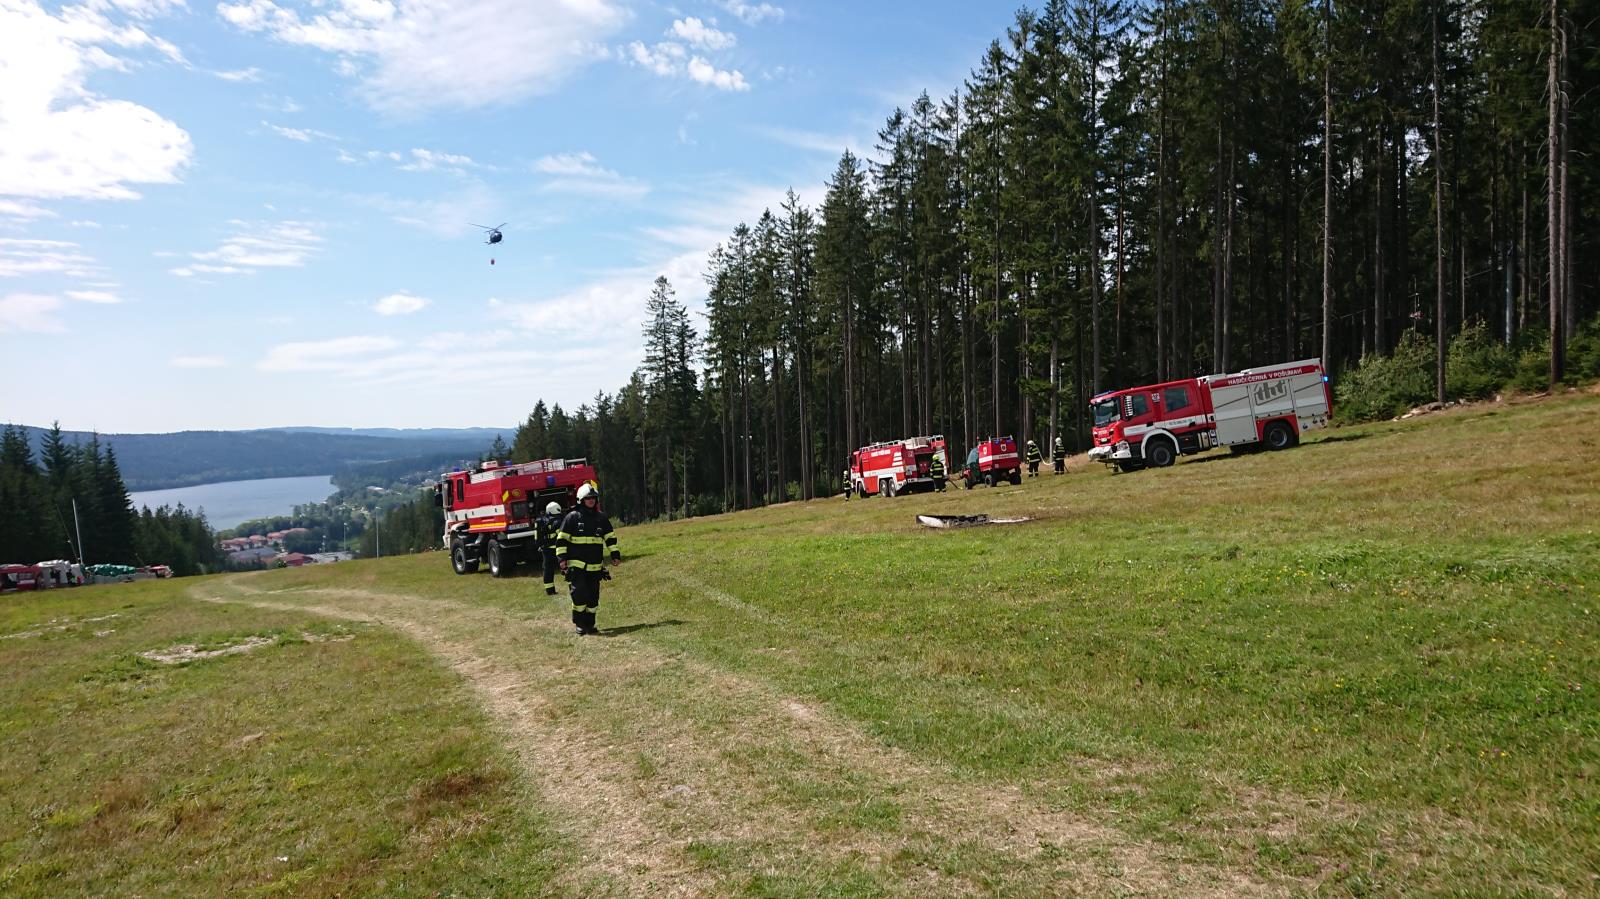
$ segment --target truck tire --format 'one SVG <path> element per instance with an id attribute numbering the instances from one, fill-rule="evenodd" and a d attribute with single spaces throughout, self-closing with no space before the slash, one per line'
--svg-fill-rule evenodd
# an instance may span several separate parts
<path id="1" fill-rule="evenodd" d="M 881 495 L 887 498 L 893 498 L 896 494 L 896 482 L 892 479 L 880 480 L 880 491 Z"/>
<path id="2" fill-rule="evenodd" d="M 1020 485 L 1021 481 L 1021 473 L 1020 469 L 1013 469 L 1008 476 L 1010 483 L 1014 485 Z"/>
<path id="3" fill-rule="evenodd" d="M 1145 459 L 1151 467 L 1159 468 L 1168 467 L 1174 464 L 1176 460 L 1176 452 L 1170 440 L 1158 437 L 1147 441 L 1143 448 L 1143 454 Z"/>
<path id="4" fill-rule="evenodd" d="M 452 542 L 451 556 L 452 566 L 457 575 L 464 575 L 474 573 L 478 570 L 479 564 L 477 559 L 469 557 L 465 546 L 461 541 L 456 540 Z"/>
<path id="5" fill-rule="evenodd" d="M 996 481 L 994 474 L 991 472 L 989 473 L 985 473 L 983 477 L 983 481 L 986 487 L 994 488 Z"/>
<path id="6" fill-rule="evenodd" d="M 491 576 L 498 578 L 512 577 L 515 567 L 515 560 L 511 551 L 504 548 L 499 540 L 491 540 L 488 546 L 487 553 Z"/>
<path id="7" fill-rule="evenodd" d="M 1292 447 L 1295 443 L 1295 436 L 1292 429 L 1285 421 L 1273 421 L 1265 427 L 1263 435 L 1263 442 L 1269 450 L 1280 450 Z"/>

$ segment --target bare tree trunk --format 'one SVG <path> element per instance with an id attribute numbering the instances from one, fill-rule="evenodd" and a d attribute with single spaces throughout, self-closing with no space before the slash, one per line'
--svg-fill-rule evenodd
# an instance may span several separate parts
<path id="1" fill-rule="evenodd" d="M 1578 303 L 1576 297 L 1570 242 L 1573 229 L 1573 207 L 1569 180 L 1571 147 L 1569 124 L 1571 100 L 1571 88 L 1568 78 L 1569 56 L 1569 30 L 1567 21 L 1562 21 L 1558 80 L 1560 85 L 1560 191 L 1561 213 L 1560 258 L 1563 275 L 1562 302 L 1564 316 L 1563 355 L 1575 336 L 1577 328 Z"/>
<path id="2" fill-rule="evenodd" d="M 1323 211 L 1321 356 L 1324 367 L 1330 370 L 1333 366 L 1332 349 L 1331 221 L 1332 147 L 1331 52 L 1331 0 L 1323 0 L 1324 31 L 1324 160 L 1324 206 Z"/>
<path id="3" fill-rule="evenodd" d="M 1123 322 L 1125 270 L 1126 266 L 1124 189 L 1125 187 L 1123 167 L 1119 160 L 1117 188 L 1116 245 L 1117 263 L 1115 281 L 1115 322 L 1112 360 L 1115 367 L 1119 367 L 1123 356 Z M 1113 377 L 1113 383 L 1117 383 L 1119 378 Z"/>
<path id="4" fill-rule="evenodd" d="M 1384 339 L 1384 317 L 1385 269 L 1383 220 L 1385 209 L 1384 200 L 1386 184 L 1383 173 L 1383 159 L 1385 154 L 1383 130 L 1380 126 L 1376 141 L 1374 189 L 1374 280 L 1372 315 L 1372 348 L 1374 353 L 1381 355 L 1386 351 Z"/>
<path id="5" fill-rule="evenodd" d="M 1445 275 L 1443 245 L 1442 169 L 1443 165 L 1440 118 L 1439 51 L 1438 25 L 1439 10 L 1436 5 L 1432 15 L 1433 127 L 1433 161 L 1435 188 L 1436 297 L 1436 402 L 1444 404 L 1446 396 L 1445 369 L 1446 364 L 1445 319 Z"/>
<path id="6" fill-rule="evenodd" d="M 1561 148 L 1561 136 L 1559 130 L 1560 105 L 1559 60 L 1561 41 L 1559 0 L 1550 0 L 1550 41 L 1547 84 L 1549 109 L 1548 118 L 1547 169 L 1548 200 L 1547 204 L 1548 234 L 1547 240 L 1549 315 L 1550 388 L 1553 392 L 1564 377 L 1563 314 L 1562 289 L 1565 283 L 1560 236 L 1561 211 L 1559 159 Z"/>
<path id="7" fill-rule="evenodd" d="M 1233 363 L 1231 356 L 1232 304 L 1234 289 L 1234 243 L 1236 192 L 1236 147 L 1230 130 L 1228 145 L 1228 180 L 1225 193 L 1227 202 L 1224 236 L 1222 312 L 1221 334 L 1222 338 L 1221 348 L 1222 370 L 1229 371 Z"/>

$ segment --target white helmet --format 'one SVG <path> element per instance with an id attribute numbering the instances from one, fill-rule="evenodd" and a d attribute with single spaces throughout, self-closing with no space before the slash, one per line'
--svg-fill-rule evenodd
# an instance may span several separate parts
<path id="1" fill-rule="evenodd" d="M 591 482 L 587 482 L 579 488 L 577 495 L 577 500 L 581 502 L 588 498 L 593 497 L 598 499 L 600 492 L 598 486 Z"/>
<path id="2" fill-rule="evenodd" d="M 546 507 L 546 513 L 552 515 L 559 514 L 561 510 L 561 507 L 559 503 L 552 501 Z"/>

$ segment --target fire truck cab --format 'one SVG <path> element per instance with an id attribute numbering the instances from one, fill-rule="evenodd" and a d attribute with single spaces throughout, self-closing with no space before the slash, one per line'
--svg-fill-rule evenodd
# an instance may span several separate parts
<path id="1" fill-rule="evenodd" d="M 930 472 L 931 461 L 937 455 L 944 459 L 948 471 L 948 461 L 945 457 L 945 438 L 940 434 L 870 444 L 851 453 L 849 465 L 850 488 L 859 496 L 880 495 L 891 497 L 902 493 L 933 489 L 934 485 Z"/>
<path id="2" fill-rule="evenodd" d="M 979 482 L 991 487 L 1003 479 L 1015 485 L 1021 484 L 1021 468 L 1015 438 L 1008 436 L 991 438 L 980 442 L 969 453 L 963 470 L 964 486 L 970 490 Z"/>
<path id="3" fill-rule="evenodd" d="M 595 470 L 582 459 L 550 459 L 514 464 L 490 461 L 470 471 L 459 470 L 444 474 L 435 488 L 435 502 L 444 510 L 444 547 L 449 551 L 456 574 L 472 574 L 486 560 L 494 577 L 511 577 L 517 563 L 534 559 L 535 520 L 550 501 L 557 501 L 564 509 L 573 506 L 579 485 L 595 482 Z"/>
<path id="4" fill-rule="evenodd" d="M 1327 425 L 1331 407 L 1326 375 L 1318 358 L 1217 375 L 1191 378 L 1100 394 L 1091 401 L 1094 425 L 1089 457 L 1127 471 L 1175 464 L 1178 456 L 1196 453 L 1217 446 L 1245 448 L 1257 444 L 1276 451 L 1294 446 L 1303 431 Z"/>

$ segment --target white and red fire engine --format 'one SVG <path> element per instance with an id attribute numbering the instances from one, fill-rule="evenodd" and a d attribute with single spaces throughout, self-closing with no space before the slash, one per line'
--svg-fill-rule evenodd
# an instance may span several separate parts
<path id="1" fill-rule="evenodd" d="M 934 488 L 929 466 L 937 454 L 948 469 L 948 458 L 945 454 L 945 438 L 941 434 L 874 443 L 851 453 L 849 467 L 850 488 L 859 496 L 879 495 L 890 496 L 920 490 L 930 490 Z"/>
<path id="2" fill-rule="evenodd" d="M 595 482 L 595 470 L 582 459 L 549 459 L 515 464 L 488 461 L 471 471 L 455 471 L 442 475 L 436 490 L 436 502 L 444 511 L 444 546 L 450 553 L 453 567 L 458 575 L 476 572 L 481 562 L 486 560 L 494 577 L 509 577 L 518 562 L 534 559 L 535 522 L 550 501 L 558 502 L 564 509 L 573 506 L 577 489 L 586 482 Z"/>
<path id="3" fill-rule="evenodd" d="M 1274 451 L 1296 445 L 1303 431 L 1327 425 L 1331 407 L 1328 381 L 1320 359 L 1309 359 L 1237 372 L 1186 379 L 1100 394 L 1090 402 L 1094 417 L 1093 442 L 1089 457 L 1125 470 L 1173 465 L 1179 455 L 1193 454 L 1215 446 L 1246 447 L 1256 443 Z"/>
<path id="4" fill-rule="evenodd" d="M 1012 436 L 986 438 L 970 450 L 963 471 L 963 478 L 966 489 L 972 489 L 980 482 L 991 488 L 1001 481 L 1008 481 L 1014 485 L 1021 484 L 1021 469 L 1016 441 Z"/>

